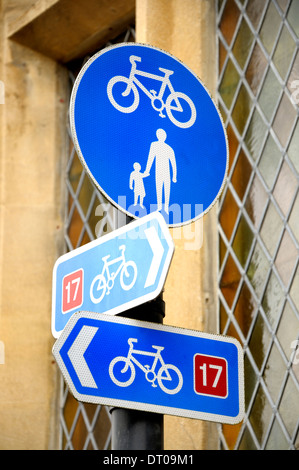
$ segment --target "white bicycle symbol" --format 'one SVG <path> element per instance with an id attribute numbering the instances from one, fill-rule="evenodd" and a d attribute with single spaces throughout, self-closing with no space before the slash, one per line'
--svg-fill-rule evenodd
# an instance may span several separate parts
<path id="1" fill-rule="evenodd" d="M 124 253 L 126 247 L 122 244 L 119 248 L 122 254 L 118 257 L 109 261 L 110 255 L 104 256 L 102 259 L 104 265 L 101 273 L 96 276 L 93 280 L 90 287 L 90 297 L 93 303 L 100 303 L 106 294 L 108 295 L 113 287 L 117 275 L 120 274 L 120 284 L 123 290 L 129 291 L 134 286 L 137 276 L 137 265 L 132 261 L 126 261 Z M 110 267 L 118 262 L 119 264 L 115 272 L 110 272 Z"/>
<path id="2" fill-rule="evenodd" d="M 176 394 L 181 390 L 183 383 L 183 378 L 179 369 L 175 366 L 171 364 L 165 364 L 160 352 L 165 348 L 162 346 L 158 346 L 152 345 L 152 349 L 156 349 L 156 352 L 143 351 L 134 349 L 133 343 L 139 341 L 135 338 L 128 338 L 129 349 L 127 357 L 122 356 L 118 356 L 113 359 L 109 366 L 109 374 L 112 381 L 117 385 L 121 387 L 126 387 L 132 384 L 135 378 L 136 372 L 134 364 L 140 368 L 145 374 L 146 380 L 150 382 L 153 387 L 157 387 L 155 382 L 156 380 L 163 391 L 168 394 Z M 151 357 L 155 357 L 152 366 L 146 365 L 143 366 L 132 354 L 137 354 Z M 161 364 L 157 374 L 155 371 L 158 362 L 159 360 Z"/>
<path id="3" fill-rule="evenodd" d="M 169 76 L 175 72 L 162 68 L 158 69 L 165 74 L 161 76 L 138 70 L 135 62 L 141 62 L 141 58 L 137 56 L 131 55 L 129 59 L 132 65 L 129 77 L 121 76 L 113 76 L 108 83 L 107 90 L 108 97 L 112 105 L 118 110 L 124 113 L 131 113 L 136 110 L 139 104 L 139 92 L 136 85 L 148 96 L 154 109 L 159 112 L 159 117 L 166 117 L 163 111 L 165 108 L 168 118 L 177 126 L 183 128 L 191 127 L 194 123 L 196 118 L 196 109 L 192 100 L 184 93 L 174 91 Z M 117 102 L 113 95 L 114 86 L 120 83 L 124 83 L 126 87 L 121 96 L 128 97 L 132 91 L 133 103 L 128 106 L 123 105 Z M 136 74 L 142 76 L 162 82 L 158 95 L 156 90 L 149 90 L 136 78 Z M 190 117 L 186 122 L 182 122 L 173 115 L 173 111 L 183 112 L 184 109 L 181 102 L 184 106 L 186 101 Z M 167 85 L 170 93 L 165 102 L 163 100 L 163 96 Z"/>

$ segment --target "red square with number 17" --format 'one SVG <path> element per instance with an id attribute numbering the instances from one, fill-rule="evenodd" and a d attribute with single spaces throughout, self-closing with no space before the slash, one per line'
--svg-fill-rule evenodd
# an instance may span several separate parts
<path id="1" fill-rule="evenodd" d="M 227 366 L 227 362 L 225 358 L 200 354 L 195 354 L 194 359 L 194 389 L 196 393 L 209 396 L 213 396 L 221 398 L 226 398 L 228 394 Z"/>
<path id="2" fill-rule="evenodd" d="M 62 313 L 66 313 L 76 308 L 79 308 L 83 303 L 83 268 L 73 272 L 67 275 L 63 278 L 62 285 Z"/>

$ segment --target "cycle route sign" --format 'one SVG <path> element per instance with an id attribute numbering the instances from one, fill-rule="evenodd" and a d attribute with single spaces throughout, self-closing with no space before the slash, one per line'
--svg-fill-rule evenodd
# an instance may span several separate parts
<path id="1" fill-rule="evenodd" d="M 116 230 L 62 256 L 56 261 L 53 271 L 52 304 L 52 333 L 54 337 L 58 337 L 72 315 L 80 309 L 100 313 L 107 313 L 114 315 L 154 299 L 159 295 L 163 288 L 174 251 L 174 244 L 167 226 L 163 217 L 159 212 L 155 212 Z"/>
<path id="2" fill-rule="evenodd" d="M 76 151 L 93 183 L 114 205 L 133 218 L 138 218 L 155 211 L 160 211 L 169 226 L 181 226 L 199 218 L 211 208 L 220 195 L 226 180 L 228 161 L 228 149 L 226 132 L 219 112 L 208 91 L 197 76 L 183 63 L 168 53 L 151 46 L 137 43 L 121 43 L 104 49 L 91 57 L 80 71 L 73 88 L 70 106 L 70 125 Z"/>
<path id="3" fill-rule="evenodd" d="M 227 336 L 214 335 L 180 328 L 103 314 L 99 315 L 89 312 L 80 312 L 73 315 L 53 347 L 53 354 L 73 395 L 80 401 L 85 402 L 153 412 L 231 424 L 236 424 L 243 419 L 244 414 L 243 351 L 238 341 Z"/>

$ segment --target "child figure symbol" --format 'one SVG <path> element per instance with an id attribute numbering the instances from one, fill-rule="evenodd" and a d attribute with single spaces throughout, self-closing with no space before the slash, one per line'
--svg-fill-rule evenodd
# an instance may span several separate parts
<path id="1" fill-rule="evenodd" d="M 144 174 L 140 173 L 141 167 L 141 165 L 137 162 L 135 162 L 133 166 L 134 170 L 131 174 L 130 177 L 130 189 L 135 191 L 134 192 L 134 205 L 138 205 L 138 200 L 141 207 L 144 208 L 143 204 L 143 200 L 145 196 L 145 190 L 143 180 Z"/>

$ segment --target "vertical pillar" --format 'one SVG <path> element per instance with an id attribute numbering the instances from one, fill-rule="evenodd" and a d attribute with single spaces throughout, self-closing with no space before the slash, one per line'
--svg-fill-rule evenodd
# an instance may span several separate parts
<path id="1" fill-rule="evenodd" d="M 58 252 L 56 244 L 62 225 L 60 211 L 60 158 L 64 151 L 66 107 L 59 99 L 66 96 L 67 82 L 67 72 L 54 61 L 3 37 L 1 29 L 7 30 L 7 10 L 2 21 L 0 16 L 1 51 L 0 66 L 0 78 L 5 84 L 5 103 L 0 105 L 0 317 L 0 338 L 5 348 L 5 363 L 0 365 L 0 413 L 1 417 L 0 436 L 0 449 L 10 450 L 41 449 L 53 448 L 57 445 L 51 431 L 55 425 L 53 410 L 55 406 L 56 367 L 52 360 L 51 349 L 53 342 L 50 327 L 52 269 Z M 0 2 L 0 13 L 4 2 Z"/>
<path id="2" fill-rule="evenodd" d="M 215 233 L 216 221 L 216 213 L 214 209 L 201 220 L 184 227 L 171 230 L 175 245 L 175 251 L 170 270 L 166 282 L 163 297 L 167 306 L 164 324 L 204 331 L 207 327 L 209 316 L 217 317 L 215 308 L 217 291 L 216 278 L 216 268 L 217 250 Z M 158 47 L 175 56 L 190 68 L 203 82 L 213 95 L 216 81 L 216 55 L 215 10 L 214 2 L 207 0 L 136 0 L 136 41 Z M 205 448 L 209 423 L 183 418 L 171 416 L 165 416 L 164 431 L 164 441 L 165 449 L 198 449 Z M 203 241 L 200 235 L 203 231 Z"/>

